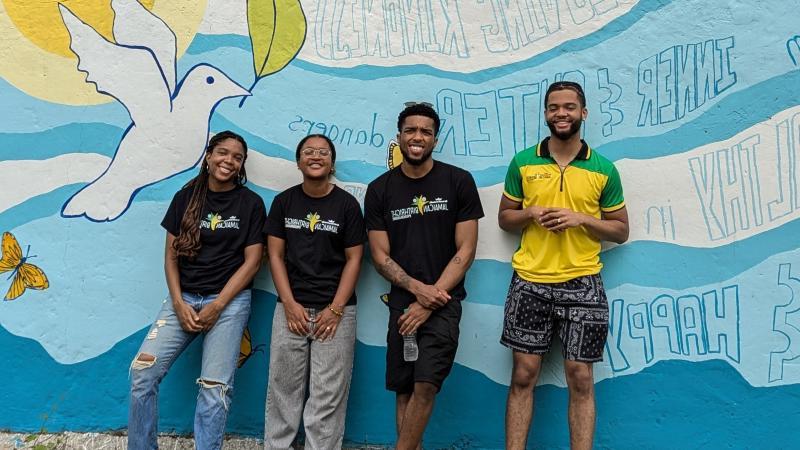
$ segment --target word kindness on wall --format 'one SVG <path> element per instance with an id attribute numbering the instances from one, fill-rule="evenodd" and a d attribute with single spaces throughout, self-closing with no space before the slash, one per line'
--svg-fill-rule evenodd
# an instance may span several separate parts
<path id="1" fill-rule="evenodd" d="M 549 49 L 566 40 L 590 33 L 623 14 L 635 5 L 636 1 L 620 2 L 616 0 L 535 0 L 531 1 L 481 0 L 387 0 L 383 1 L 359 0 L 316 0 L 303 3 L 307 16 L 314 19 L 314 26 L 309 31 L 310 45 L 302 51 L 302 57 L 317 62 L 351 66 L 359 64 L 393 65 L 424 62 L 438 67 L 462 71 L 473 70 L 507 64 L 510 58 L 522 60 Z"/>

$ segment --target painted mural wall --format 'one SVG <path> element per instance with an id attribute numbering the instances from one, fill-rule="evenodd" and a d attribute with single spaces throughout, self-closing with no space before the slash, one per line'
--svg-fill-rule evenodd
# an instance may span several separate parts
<path id="1" fill-rule="evenodd" d="M 301 180 L 293 159 L 295 144 L 307 133 L 325 133 L 338 145 L 337 182 L 362 201 L 366 185 L 390 165 L 397 114 L 408 100 L 431 101 L 444 119 L 435 158 L 469 169 L 476 179 L 487 216 L 481 220 L 477 259 L 468 275 L 459 353 L 426 435 L 426 447 L 500 448 L 511 355 L 498 343 L 512 254 L 519 239 L 498 229 L 496 215 L 507 165 L 512 156 L 548 134 L 541 114 L 544 89 L 551 81 L 570 80 L 584 84 L 589 110 L 584 139 L 619 167 L 631 221 L 631 241 L 603 252 L 612 323 L 604 362 L 596 367 L 599 448 L 797 448 L 800 383 L 800 35 L 798 0 L 283 0 L 140 0 L 87 1 L 1 0 L 0 7 L 0 232 L 4 232 L 0 282 L 0 377 L 5 380 L 0 402 L 0 429 L 102 431 L 126 428 L 128 367 L 167 292 L 162 269 L 164 232 L 158 225 L 174 192 L 194 175 L 208 135 L 229 128 L 245 136 L 250 146 L 249 185 L 269 204 L 275 194 Z M 388 284 L 366 263 L 357 290 L 359 300 L 357 353 L 346 436 L 350 442 L 385 443 L 394 441 L 393 396 L 383 389 L 387 309 L 380 300 Z M 256 436 L 262 433 L 269 336 L 276 292 L 265 267 L 257 277 L 253 313 L 243 345 L 229 432 Z M 560 358 L 550 358 L 542 378 L 530 442 L 535 449 L 567 447 L 566 393 Z M 200 349 L 194 344 L 162 384 L 161 431 L 190 432 Z"/>

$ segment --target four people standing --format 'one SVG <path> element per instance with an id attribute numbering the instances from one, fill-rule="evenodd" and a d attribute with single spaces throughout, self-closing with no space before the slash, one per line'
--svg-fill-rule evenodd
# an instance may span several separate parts
<path id="1" fill-rule="evenodd" d="M 251 281 L 259 267 L 264 233 L 267 238 L 270 269 L 279 299 L 273 316 L 265 436 L 265 448 L 290 449 L 303 419 L 307 449 L 341 448 L 353 362 L 356 331 L 356 287 L 367 231 L 374 268 L 390 283 L 385 387 L 396 393 L 397 449 L 419 449 L 436 397 L 453 365 L 458 343 L 465 274 L 474 260 L 482 208 L 474 180 L 468 171 L 433 159 L 441 119 L 429 103 L 408 103 L 398 118 L 398 144 L 404 158 L 401 164 L 369 183 L 364 202 L 365 217 L 354 197 L 331 182 L 336 156 L 335 144 L 325 135 L 306 135 L 297 146 L 296 161 L 304 181 L 275 196 L 265 223 L 263 201 L 243 186 L 247 145 L 240 136 L 225 131 L 211 139 L 199 175 L 175 196 L 162 224 L 167 230 L 165 267 L 170 295 L 132 365 L 129 448 L 155 448 L 158 385 L 175 358 L 196 335 L 205 334 L 195 430 L 197 448 L 219 448 L 229 407 L 239 340 L 249 316 Z M 570 445 L 574 449 L 591 448 L 595 416 L 592 364 L 601 360 L 608 329 L 608 306 L 600 277 L 600 241 L 624 242 L 628 235 L 628 223 L 619 176 L 612 163 L 592 150 L 580 137 L 581 124 L 588 114 L 583 89 L 574 82 L 552 83 L 545 96 L 545 116 L 551 135 L 539 144 L 515 155 L 509 167 L 498 216 L 501 229 L 522 233 L 521 244 L 511 261 L 514 271 L 506 303 L 501 343 L 513 350 L 513 368 L 506 413 L 506 448 L 524 449 L 533 413 L 533 390 L 554 333 L 561 339 L 569 396 Z"/>

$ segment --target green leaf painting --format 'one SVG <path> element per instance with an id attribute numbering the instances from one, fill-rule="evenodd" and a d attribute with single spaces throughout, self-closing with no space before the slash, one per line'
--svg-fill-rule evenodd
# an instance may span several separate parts
<path id="1" fill-rule="evenodd" d="M 305 40 L 307 26 L 306 18 L 299 0 L 247 0 L 247 11 L 249 31 L 253 54 L 255 78 L 251 91 L 260 79 L 283 69 L 297 55 Z"/>

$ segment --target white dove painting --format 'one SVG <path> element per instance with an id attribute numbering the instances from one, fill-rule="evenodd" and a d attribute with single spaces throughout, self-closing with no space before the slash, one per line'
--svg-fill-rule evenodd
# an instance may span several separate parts
<path id="1" fill-rule="evenodd" d="M 110 163 L 102 174 L 67 200 L 60 213 L 65 217 L 85 217 L 90 220 L 100 222 L 115 220 L 127 210 L 137 192 L 142 188 L 192 168 L 199 162 L 208 138 L 210 116 L 219 102 L 227 98 L 249 96 L 250 92 L 211 65 L 199 64 L 192 67 L 180 82 L 176 84 L 176 36 L 165 23 L 135 0 L 112 0 L 111 5 L 114 12 L 113 29 L 114 43 L 107 40 L 63 5 L 58 5 L 70 37 L 70 48 L 78 57 L 78 70 L 87 73 L 87 82 L 95 83 L 98 92 L 113 96 L 127 109 L 132 122 L 126 130 Z"/>

